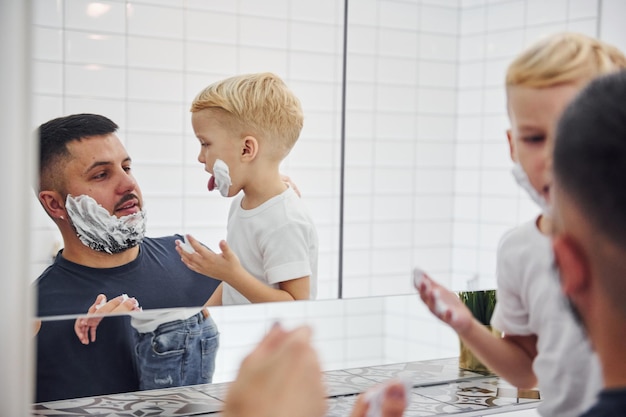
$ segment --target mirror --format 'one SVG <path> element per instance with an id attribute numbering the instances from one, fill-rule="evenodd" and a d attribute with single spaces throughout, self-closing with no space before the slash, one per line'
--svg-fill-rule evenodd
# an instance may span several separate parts
<path id="1" fill-rule="evenodd" d="M 419 266 L 452 288 L 463 289 L 467 280 L 477 276 L 483 288 L 494 287 L 495 246 L 505 230 L 532 217 L 538 210 L 513 182 L 504 134 L 507 124 L 502 78 L 507 64 L 524 46 L 546 33 L 567 29 L 598 35 L 600 2 L 561 3 L 546 11 L 532 1 L 509 2 L 402 0 L 317 1 L 295 0 L 221 2 L 115 1 L 62 0 L 55 2 L 33 0 L 33 126 L 63 114 L 94 112 L 107 115 L 121 126 L 119 135 L 133 158 L 133 168 L 144 194 L 149 217 L 148 236 L 190 233 L 213 248 L 224 235 L 229 201 L 205 190 L 208 177 L 196 161 L 197 143 L 191 130 L 187 106 L 198 91 L 211 82 L 236 73 L 271 70 L 281 75 L 302 101 L 306 122 L 300 139 L 284 164 L 284 170 L 299 186 L 316 222 L 320 239 L 318 301 L 277 306 L 289 310 L 291 305 L 306 305 L 322 314 L 315 306 L 348 305 L 354 298 L 378 303 L 401 294 L 414 294 L 408 280 L 412 266 Z M 60 246 L 57 232 L 33 196 L 32 280 L 46 267 Z M 224 363 L 238 363 L 225 352 L 244 352 L 249 345 L 222 349 Z M 329 332 L 352 331 L 352 321 L 337 327 L 328 317 Z M 229 314 L 267 308 L 263 306 L 229 306 Z M 426 318 L 414 328 L 429 332 L 434 321 Z M 332 340 L 320 339 L 320 347 L 333 346 Z M 346 27 L 343 22 L 346 2 L 348 11 Z M 348 41 L 344 56 L 344 28 Z"/>

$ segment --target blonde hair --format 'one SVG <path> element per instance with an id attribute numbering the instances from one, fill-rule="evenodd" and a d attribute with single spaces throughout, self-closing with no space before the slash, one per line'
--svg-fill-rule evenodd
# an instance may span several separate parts
<path id="1" fill-rule="evenodd" d="M 626 68 L 626 58 L 622 52 L 613 46 L 583 34 L 568 32 L 563 32 L 546 37 L 536 42 L 523 52 L 509 65 L 506 76 L 506 86 L 521 86 L 533 88 L 543 88 L 563 84 L 589 81 L 598 76 L 616 71 L 621 68 Z"/>
<path id="2" fill-rule="evenodd" d="M 299 137 L 303 124 L 303 115 L 300 102 L 277 75 L 270 73 L 255 73 L 235 76 L 209 85 L 196 96 L 192 103 L 190 111 L 195 112 L 207 109 L 222 111 L 240 128 L 242 134 L 255 136 L 259 142 L 265 144 L 270 154 L 282 160 L 289 152 Z"/>

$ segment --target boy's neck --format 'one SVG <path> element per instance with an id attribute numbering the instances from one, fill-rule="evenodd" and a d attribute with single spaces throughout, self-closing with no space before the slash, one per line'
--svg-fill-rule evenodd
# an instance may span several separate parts
<path id="1" fill-rule="evenodd" d="M 259 170 L 263 172 L 253 176 L 253 179 L 243 188 L 244 196 L 241 203 L 241 208 L 248 210 L 256 208 L 270 199 L 284 192 L 289 186 L 282 180 L 278 169 L 269 169 L 267 170 Z"/>

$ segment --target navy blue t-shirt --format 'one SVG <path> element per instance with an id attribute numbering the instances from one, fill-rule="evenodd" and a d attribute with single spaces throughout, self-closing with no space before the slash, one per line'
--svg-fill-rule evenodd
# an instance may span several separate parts
<path id="1" fill-rule="evenodd" d="M 141 243 L 138 257 L 128 264 L 112 268 L 92 268 L 76 264 L 63 258 L 60 251 L 52 265 L 45 270 L 35 283 L 38 294 L 38 315 L 42 317 L 70 314 L 85 314 L 101 292 L 111 299 L 125 293 L 130 297 L 135 297 L 143 309 L 202 306 L 217 288 L 220 281 L 194 272 L 184 265 L 175 249 L 175 240 L 184 238 L 178 235 L 159 238 L 145 238 Z M 37 336 L 37 351 L 36 402 L 134 391 L 138 390 L 138 377 L 135 369 L 133 329 L 130 325 L 130 317 L 106 317 L 97 328 L 96 341 L 86 345 L 81 344 L 74 332 L 74 320 L 44 321 Z"/>
<path id="2" fill-rule="evenodd" d="M 597 403 L 588 411 L 580 417 L 621 417 L 626 416 L 626 388 L 620 389 L 604 389 L 599 395 Z"/>

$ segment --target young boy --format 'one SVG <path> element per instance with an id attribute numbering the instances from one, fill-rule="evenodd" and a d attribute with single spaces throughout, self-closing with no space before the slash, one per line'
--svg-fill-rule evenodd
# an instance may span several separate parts
<path id="1" fill-rule="evenodd" d="M 477 322 L 456 295 L 425 277 L 417 285 L 421 297 L 435 315 L 452 326 L 467 346 L 492 370 L 519 388 L 532 388 L 538 383 L 543 401 L 537 410 L 544 416 L 577 416 L 592 404 L 601 386 L 600 367 L 583 333 L 573 320 L 562 300 L 552 254 L 549 236 L 551 225 L 548 206 L 551 181 L 550 170 L 552 149 L 557 122 L 563 110 L 584 85 L 596 77 L 626 66 L 626 57 L 614 47 L 580 34 L 564 33 L 549 37 L 534 44 L 511 63 L 506 74 L 507 105 L 511 126 L 507 134 L 516 181 L 541 205 L 543 213 L 535 219 L 508 232 L 500 241 L 497 257 L 497 285 L 498 301 L 491 325 L 504 333 L 503 338 L 496 338 Z"/>
<path id="2" fill-rule="evenodd" d="M 274 301 L 313 299 L 316 295 L 318 240 L 314 224 L 302 201 L 280 176 L 279 167 L 298 139 L 303 123 L 303 116 L 299 101 L 279 77 L 269 72 L 237 76 L 212 84 L 198 94 L 191 106 L 193 130 L 200 143 L 199 161 L 212 176 L 208 183 L 209 192 L 218 188 L 223 197 L 234 197 L 229 214 L 227 243 L 220 241 L 221 254 L 213 253 L 189 236 L 189 246 L 177 241 L 177 249 L 183 262 L 192 270 L 223 281 L 205 305 L 209 306 Z"/>

